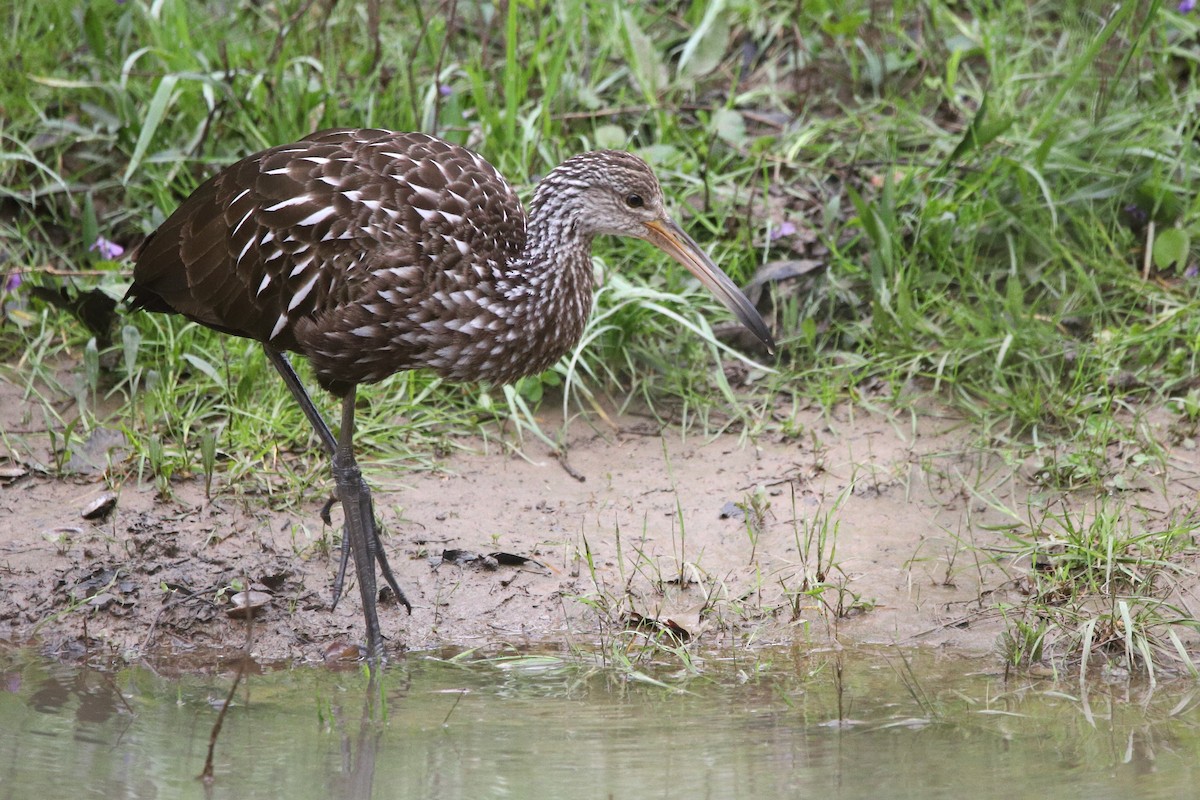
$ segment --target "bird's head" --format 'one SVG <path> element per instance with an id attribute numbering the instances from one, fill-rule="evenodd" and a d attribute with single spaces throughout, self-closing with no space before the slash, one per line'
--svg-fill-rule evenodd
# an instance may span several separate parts
<path id="1" fill-rule="evenodd" d="M 534 207 L 554 202 L 578 233 L 589 239 L 595 235 L 606 234 L 639 238 L 654 244 L 694 274 L 770 351 L 774 353 L 774 341 L 766 325 L 754 307 L 733 282 L 668 214 L 660 184 L 650 166 L 642 159 L 628 152 L 607 150 L 586 153 L 570 158 L 554 170 L 540 186 L 534 200 Z"/>

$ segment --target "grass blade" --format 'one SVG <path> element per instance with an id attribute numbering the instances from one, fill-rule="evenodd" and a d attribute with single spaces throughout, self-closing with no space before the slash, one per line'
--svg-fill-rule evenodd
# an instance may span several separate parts
<path id="1" fill-rule="evenodd" d="M 128 166 L 122 178 L 122 182 L 127 184 L 132 175 L 138 170 L 153 139 L 172 101 L 172 95 L 178 79 L 177 75 L 166 75 L 161 80 L 149 105 L 145 119 Z"/>

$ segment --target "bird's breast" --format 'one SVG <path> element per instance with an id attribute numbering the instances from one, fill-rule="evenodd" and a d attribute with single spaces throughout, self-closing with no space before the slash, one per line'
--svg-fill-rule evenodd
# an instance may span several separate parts
<path id="1" fill-rule="evenodd" d="M 506 384 L 550 368 L 581 339 L 591 305 L 591 292 L 570 299 L 539 291 L 536 282 L 505 283 L 477 281 L 425 291 L 406 289 L 401 285 L 377 289 L 372 296 L 297 328 L 302 351 L 308 356 L 322 384 L 329 386 L 379 381 L 400 370 L 428 369 L 449 380 Z"/>

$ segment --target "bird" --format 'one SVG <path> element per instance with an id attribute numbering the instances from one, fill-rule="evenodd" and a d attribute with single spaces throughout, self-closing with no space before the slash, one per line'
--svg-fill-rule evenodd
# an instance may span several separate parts
<path id="1" fill-rule="evenodd" d="M 538 182 L 526 213 L 513 186 L 480 154 L 426 133 L 339 127 L 243 157 L 203 182 L 133 252 L 133 280 L 125 298 L 132 309 L 177 314 L 226 334 L 258 340 L 331 457 L 336 494 L 343 507 L 343 559 L 334 587 L 334 604 L 340 595 L 347 559 L 352 553 L 366 631 L 367 659 L 373 664 L 386 659 L 377 610 L 376 567 L 409 614 L 413 607 L 393 576 L 376 525 L 371 494 L 356 460 L 353 447 L 356 389 L 404 370 L 427 369 L 448 380 L 506 384 L 550 368 L 580 341 L 593 304 L 595 275 L 590 253 L 594 237 L 613 234 L 649 241 L 687 268 L 773 353 L 774 340 L 763 319 L 736 285 L 668 214 L 661 186 L 650 166 L 635 154 L 616 150 L 589 151 L 566 159 Z M 290 363 L 289 352 L 307 358 L 318 385 L 341 400 L 340 427 L 335 437 Z"/>

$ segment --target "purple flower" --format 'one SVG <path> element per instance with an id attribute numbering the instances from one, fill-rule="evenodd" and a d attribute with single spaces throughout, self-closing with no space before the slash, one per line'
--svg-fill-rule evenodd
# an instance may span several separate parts
<path id="1" fill-rule="evenodd" d="M 19 287 L 22 282 L 21 275 L 18 273 L 13 273 L 6 276 L 3 282 L 3 291 L 9 293 L 14 292 Z"/>
<path id="2" fill-rule="evenodd" d="M 453 92 L 453 87 L 447 84 L 440 85 L 438 90 L 440 95 L 444 97 L 450 96 Z"/>
<path id="3" fill-rule="evenodd" d="M 1184 277 L 1189 278 L 1196 278 L 1200 273 L 1200 266 L 1193 264 L 1186 269 L 1184 273 Z"/>
<path id="4" fill-rule="evenodd" d="M 1179 13 L 1184 14 L 1191 12 L 1196 8 L 1196 0 L 1181 0 L 1177 7 Z"/>
<path id="5" fill-rule="evenodd" d="M 797 227 L 791 221 L 784 221 L 770 233 L 770 238 L 772 241 L 777 240 L 783 237 L 794 235 L 797 231 Z"/>
<path id="6" fill-rule="evenodd" d="M 89 249 L 89 252 L 98 252 L 101 258 L 111 260 L 118 258 L 125 253 L 124 247 L 101 236 L 96 239 Z"/>

